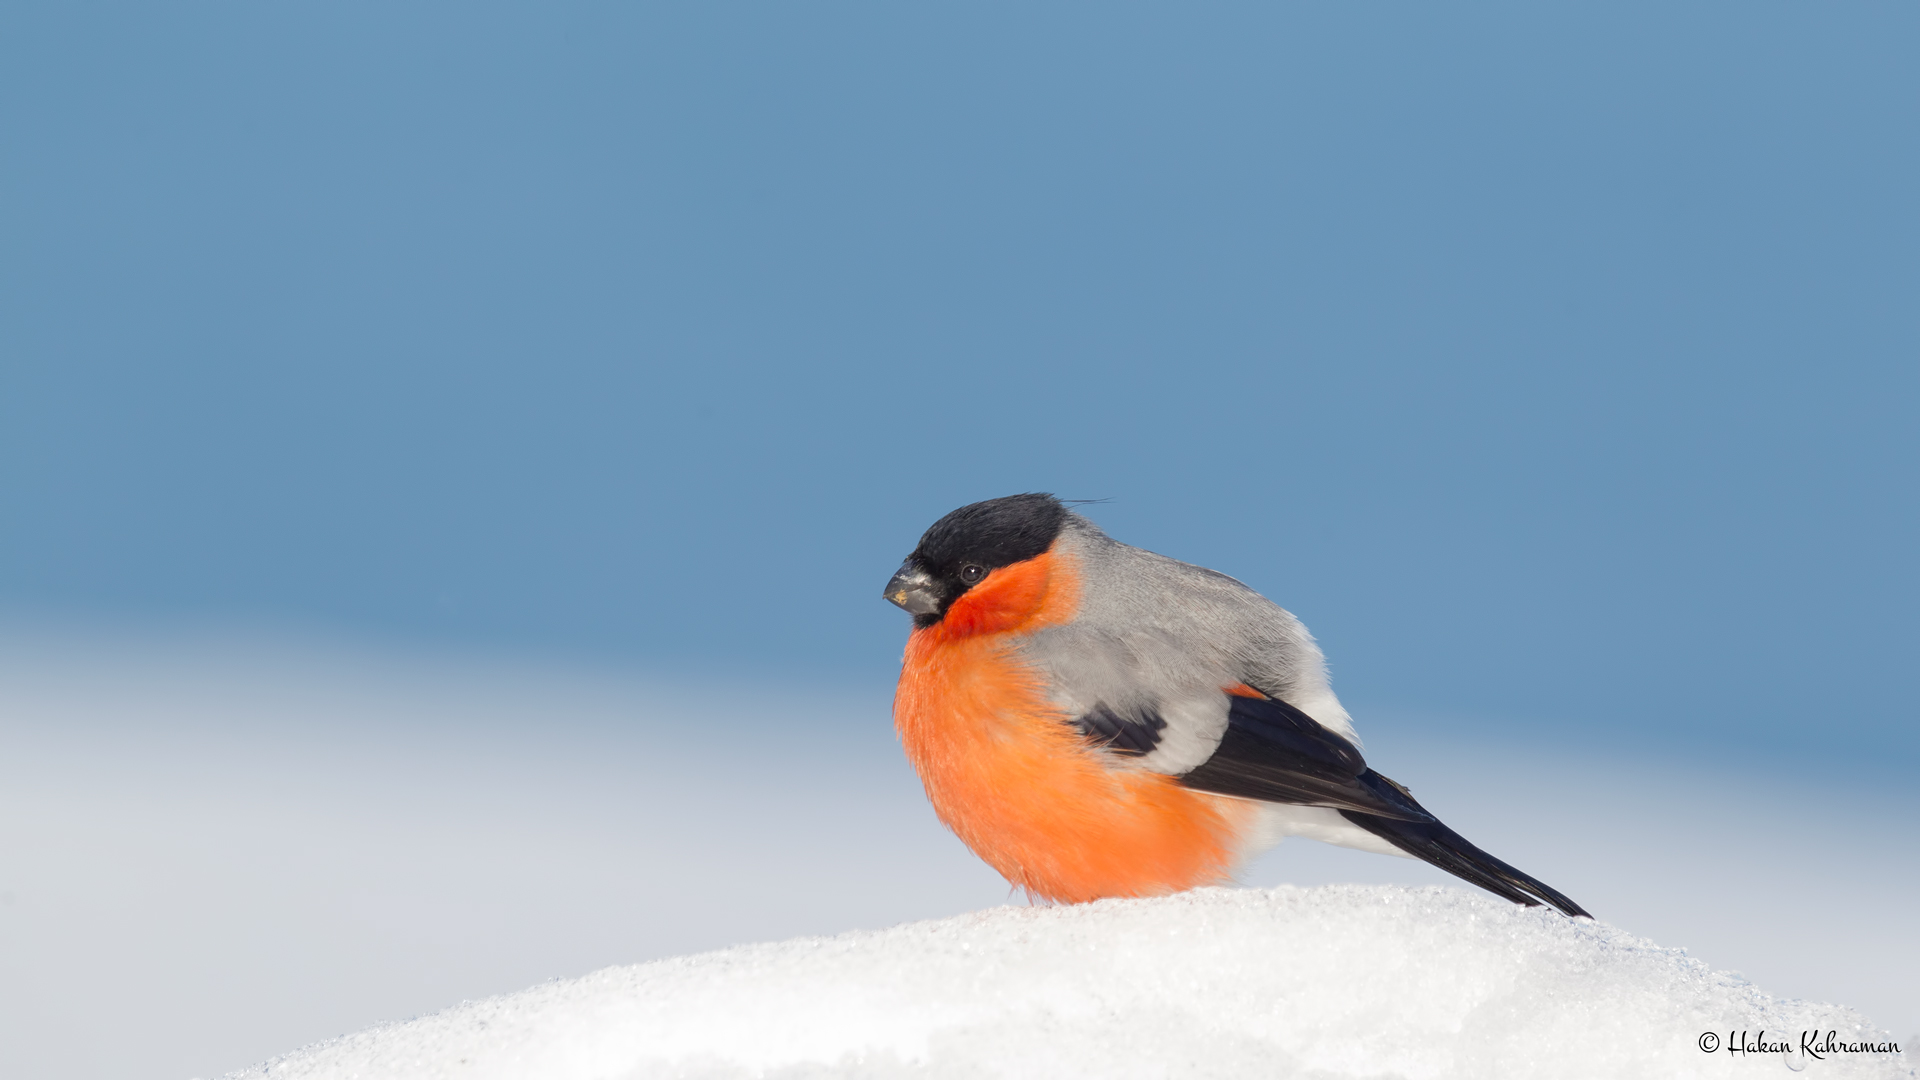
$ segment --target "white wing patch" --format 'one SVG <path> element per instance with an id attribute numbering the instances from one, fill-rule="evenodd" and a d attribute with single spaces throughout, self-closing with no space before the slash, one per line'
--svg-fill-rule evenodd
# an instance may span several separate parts
<path id="1" fill-rule="evenodd" d="M 1138 759 L 1139 766 L 1150 770 L 1175 775 L 1183 774 L 1208 760 L 1219 746 L 1228 726 L 1229 706 L 1227 695 L 1217 691 L 1206 695 L 1161 702 L 1156 710 L 1166 725 L 1154 750 Z"/>

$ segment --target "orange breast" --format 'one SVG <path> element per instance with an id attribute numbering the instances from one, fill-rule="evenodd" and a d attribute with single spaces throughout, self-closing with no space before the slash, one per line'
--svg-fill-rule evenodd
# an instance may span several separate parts
<path id="1" fill-rule="evenodd" d="M 1070 557 L 1056 551 L 994 572 L 954 604 L 940 624 L 912 632 L 895 701 L 895 726 L 938 815 L 970 848 L 1016 886 L 1047 900 L 1078 902 L 1104 897 L 1162 894 L 1224 880 L 1232 868 L 1236 835 L 1249 819 L 1246 806 L 1183 788 L 1167 775 L 1111 765 L 1105 754 L 1087 745 L 1065 714 L 1049 702 L 1040 677 L 1021 663 L 1015 651 L 1020 636 L 1071 618 L 1079 599 L 1078 577 Z"/>

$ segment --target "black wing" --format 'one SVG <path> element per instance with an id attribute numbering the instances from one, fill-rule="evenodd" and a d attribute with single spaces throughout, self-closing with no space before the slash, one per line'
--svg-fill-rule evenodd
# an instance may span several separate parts
<path id="1" fill-rule="evenodd" d="M 1384 797 L 1361 779 L 1371 772 L 1357 747 L 1290 704 L 1275 698 L 1254 698 L 1230 695 L 1228 726 L 1219 746 L 1208 760 L 1179 778 L 1186 786 L 1218 794 L 1272 802 L 1321 806 L 1358 811 L 1391 819 L 1432 821 L 1427 812 Z"/>
<path id="2" fill-rule="evenodd" d="M 1206 762 L 1178 778 L 1186 786 L 1213 793 L 1270 802 L 1332 807 L 1354 824 L 1403 851 L 1508 900 L 1525 905 L 1549 904 L 1570 916 L 1591 916 L 1576 903 L 1543 883 L 1479 849 L 1427 812 L 1405 788 L 1368 767 L 1356 746 L 1296 708 L 1276 698 L 1253 698 L 1230 695 L 1228 726 L 1220 745 Z"/>
<path id="3" fill-rule="evenodd" d="M 1151 752 L 1158 743 L 1167 724 L 1163 717 L 1151 712 L 1138 717 L 1124 715 L 1103 704 L 1098 704 L 1090 711 L 1073 722 L 1083 735 L 1097 744 L 1120 753 L 1137 756 Z"/>
<path id="4" fill-rule="evenodd" d="M 1403 851 L 1497 895 L 1517 903 L 1532 906 L 1545 902 L 1569 916 L 1592 917 L 1589 913 L 1565 895 L 1529 875 L 1487 853 L 1428 814 L 1425 821 L 1399 820 L 1343 809 L 1339 812 L 1348 820 Z M 1369 769 L 1362 780 L 1376 784 L 1382 795 L 1398 795 L 1407 809 L 1427 814 L 1403 787 Z"/>

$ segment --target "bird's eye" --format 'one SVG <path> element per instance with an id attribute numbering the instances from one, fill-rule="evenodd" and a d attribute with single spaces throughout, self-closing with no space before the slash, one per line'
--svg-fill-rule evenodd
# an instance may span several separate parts
<path id="1" fill-rule="evenodd" d="M 977 565 L 970 564 L 963 567 L 960 573 L 962 580 L 969 584 L 977 583 L 988 573 L 984 567 Z"/>

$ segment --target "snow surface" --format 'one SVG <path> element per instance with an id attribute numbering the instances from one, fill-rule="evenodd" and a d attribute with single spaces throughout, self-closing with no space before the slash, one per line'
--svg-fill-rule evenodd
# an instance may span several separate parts
<path id="1" fill-rule="evenodd" d="M 1798 1043 L 1801 1030 L 1838 1030 L 1840 1040 L 1891 1040 L 1850 1008 L 1776 999 L 1736 976 L 1607 926 L 1438 888 L 1336 885 L 1316 888 L 1208 889 L 1166 898 L 1051 908 L 1006 907 L 884 930 L 744 947 L 598 972 L 328 1041 L 230 1076 L 234 1078 L 467 1078 L 471 1080 L 756 1077 L 1653 1077 L 1779 1075 L 1797 1067 L 1812 1077 L 1914 1077 L 1909 1055 L 1843 1054 L 1819 1061 L 1701 1051 L 1701 1034 L 1749 1032 Z"/>

